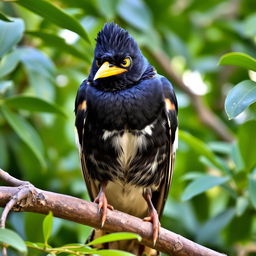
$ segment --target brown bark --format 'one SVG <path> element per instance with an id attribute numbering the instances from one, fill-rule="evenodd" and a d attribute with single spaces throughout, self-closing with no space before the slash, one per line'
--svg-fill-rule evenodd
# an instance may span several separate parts
<path id="1" fill-rule="evenodd" d="M 96 204 L 80 199 L 66 195 L 40 190 L 31 185 L 26 182 L 20 181 L 12 177 L 7 173 L 0 169 L 0 179 L 10 185 L 18 186 L 20 187 L 12 187 L 0 186 L 0 206 L 5 207 L 11 201 L 19 195 L 23 198 L 15 205 L 14 210 L 19 211 L 26 211 L 46 214 L 51 210 L 54 216 L 96 228 L 100 228 L 100 216 L 98 213 L 98 208 Z M 195 243 L 179 235 L 165 229 L 161 227 L 159 237 L 154 248 L 160 251 L 175 256 L 222 256 L 225 255 L 217 252 Z M 152 226 L 151 224 L 133 216 L 114 210 L 108 210 L 107 218 L 103 228 L 106 232 L 131 232 L 139 234 L 142 238 L 142 244 L 152 247 L 153 246 L 152 235 Z M 24 190 L 28 197 L 24 199 Z"/>

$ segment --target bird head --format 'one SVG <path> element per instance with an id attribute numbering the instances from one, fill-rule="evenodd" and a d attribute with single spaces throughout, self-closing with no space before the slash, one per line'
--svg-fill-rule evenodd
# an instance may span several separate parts
<path id="1" fill-rule="evenodd" d="M 103 28 L 98 34 L 96 41 L 96 45 L 94 53 L 94 59 L 92 65 L 90 74 L 88 79 L 93 86 L 105 91 L 112 91 L 124 89 L 132 86 L 140 80 L 147 69 L 149 65 L 146 59 L 142 54 L 136 42 L 128 32 L 117 25 L 113 23 L 106 23 Z"/>

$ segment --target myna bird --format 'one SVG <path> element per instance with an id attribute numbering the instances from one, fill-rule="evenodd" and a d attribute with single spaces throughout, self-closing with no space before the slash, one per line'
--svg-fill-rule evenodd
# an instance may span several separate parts
<path id="1" fill-rule="evenodd" d="M 160 227 L 159 217 L 161 216 L 170 186 L 177 144 L 177 117 L 178 109 L 176 97 L 171 83 L 163 76 L 157 74 L 154 68 L 143 55 L 135 41 L 129 33 L 114 23 L 107 23 L 97 35 L 93 62 L 88 78 L 83 81 L 78 91 L 75 103 L 76 125 L 79 140 L 81 163 L 84 177 L 91 200 L 97 203 L 100 211 L 101 227 L 105 222 L 108 208 L 118 210 L 142 218 L 146 221 L 152 222 L 152 233 L 153 245 L 157 240 Z M 105 247 L 126 250 L 139 255 L 157 255 L 156 251 L 137 244 L 133 240 L 105 245 Z M 94 231 L 94 237 L 100 235 L 103 231 Z"/>

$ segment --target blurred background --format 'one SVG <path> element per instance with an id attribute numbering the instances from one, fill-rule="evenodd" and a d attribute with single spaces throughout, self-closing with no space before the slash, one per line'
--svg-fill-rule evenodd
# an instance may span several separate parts
<path id="1" fill-rule="evenodd" d="M 256 218 L 255 214 L 256 202 L 256 139 L 255 103 L 233 120 L 229 120 L 223 107 L 227 94 L 234 85 L 246 79 L 256 80 L 256 73 L 238 67 L 217 65 L 222 55 L 229 52 L 244 52 L 256 58 L 256 0 L 210 0 L 206 1 L 190 0 L 169 1 L 165 0 L 95 0 L 54 0 L 49 2 L 29 0 L 16 1 L 0 2 L 0 167 L 16 177 L 30 182 L 39 188 L 88 199 L 85 185 L 81 174 L 78 153 L 75 142 L 74 129 L 74 102 L 77 89 L 89 72 L 97 34 L 106 21 L 114 21 L 131 33 L 152 65 L 172 82 L 178 97 L 180 136 L 175 169 L 172 185 L 162 221 L 162 226 L 196 242 L 230 255 L 256 255 Z M 31 213 L 13 213 L 9 218 L 8 227 L 14 229 L 26 240 L 37 242 L 42 240 L 41 224 L 43 216 Z M 54 245 L 62 245 L 66 243 L 84 242 L 91 228 L 55 218 L 54 225 L 54 234 L 50 242 Z M 39 255 L 38 252 L 29 251 L 31 255 Z M 58 7 L 57 11 L 48 6 Z"/>

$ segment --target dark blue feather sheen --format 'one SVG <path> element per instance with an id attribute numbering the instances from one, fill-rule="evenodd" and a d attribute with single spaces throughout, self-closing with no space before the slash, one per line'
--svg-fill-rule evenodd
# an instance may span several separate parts
<path id="1" fill-rule="evenodd" d="M 140 83 L 126 89 L 113 92 L 99 90 L 93 86 L 87 85 L 85 90 L 85 82 L 82 86 L 82 90 L 78 94 L 78 100 L 80 96 L 80 101 L 85 97 L 87 104 L 87 115 L 83 141 L 88 170 L 90 175 L 99 181 L 110 180 L 117 178 L 122 180 L 122 182 L 126 182 L 138 185 L 159 185 L 164 174 L 164 167 L 167 161 L 167 156 L 160 161 L 157 172 L 153 175 L 149 174 L 139 181 L 135 179 L 137 172 L 148 173 L 151 161 L 152 163 L 156 154 L 159 150 L 159 160 L 168 150 L 168 146 L 170 142 L 168 138 L 167 124 L 164 101 L 165 95 L 176 101 L 172 87 L 170 83 L 162 77 L 156 76 L 157 77 L 142 80 Z M 102 138 L 104 130 L 112 131 L 117 130 L 121 136 L 125 130 L 136 134 L 146 126 L 155 122 L 155 125 L 152 131 L 152 136 L 147 136 L 148 143 L 146 148 L 139 152 L 131 164 L 130 172 L 125 178 L 123 175 L 126 170 L 121 171 L 117 159 L 118 153 L 111 142 L 111 137 L 104 141 Z M 171 122 L 174 136 L 177 125 L 176 116 Z M 98 168 L 106 170 L 104 173 L 96 171 Z M 91 160 L 90 156 L 97 160 L 97 164 Z M 77 115 L 77 126 L 80 127 L 79 122 L 79 118 Z M 149 166 L 146 171 L 144 166 Z"/>
<path id="2" fill-rule="evenodd" d="M 164 103 L 162 99 L 161 83 L 158 78 L 153 78 L 151 79 L 143 80 L 139 83 L 127 89 L 117 91 L 114 93 L 101 91 L 94 87 L 88 85 L 87 92 L 87 99 L 88 117 L 91 120 L 92 124 L 106 130 L 120 130 L 124 129 L 133 130 L 137 129 L 138 130 L 142 129 L 147 125 L 153 122 L 157 117 Z"/>

